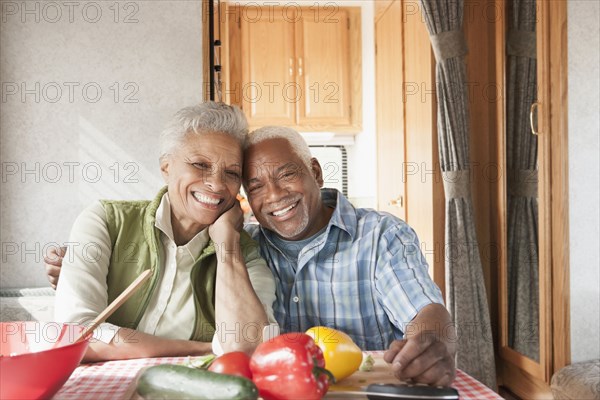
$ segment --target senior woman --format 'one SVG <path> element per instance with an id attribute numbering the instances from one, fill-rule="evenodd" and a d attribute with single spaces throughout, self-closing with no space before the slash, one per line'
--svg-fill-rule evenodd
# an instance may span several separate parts
<path id="1" fill-rule="evenodd" d="M 97 330 L 83 361 L 94 361 L 145 357 L 199 355 L 210 352 L 214 346 L 225 351 L 242 350 L 250 353 L 262 339 L 262 328 L 273 321 L 272 306 L 275 296 L 274 280 L 264 261 L 260 258 L 257 246 L 242 229 L 242 213 L 236 198 L 241 182 L 242 148 L 247 132 L 247 122 L 242 112 L 237 108 L 220 103 L 209 102 L 180 110 L 161 136 L 160 170 L 167 184 L 151 201 L 98 201 L 79 214 L 73 226 L 70 241 L 79 245 L 65 257 L 56 293 L 55 312 L 56 321 L 89 323 L 144 270 L 152 269 L 152 277 Z"/>

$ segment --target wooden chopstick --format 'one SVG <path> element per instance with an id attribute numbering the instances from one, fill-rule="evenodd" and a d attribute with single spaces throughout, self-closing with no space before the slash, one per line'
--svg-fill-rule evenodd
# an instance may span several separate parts
<path id="1" fill-rule="evenodd" d="M 90 326 L 85 329 L 75 342 L 76 343 L 82 340 L 92 332 L 121 306 L 129 297 L 135 293 L 138 289 L 151 275 L 152 271 L 148 269 L 141 274 L 106 308 L 95 318 Z"/>

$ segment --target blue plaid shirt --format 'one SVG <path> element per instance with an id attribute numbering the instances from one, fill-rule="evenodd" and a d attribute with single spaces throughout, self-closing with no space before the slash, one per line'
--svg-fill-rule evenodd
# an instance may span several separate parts
<path id="1" fill-rule="evenodd" d="M 245 226 L 247 230 L 260 245 L 261 253 L 278 281 L 274 310 L 275 316 L 283 332 L 304 331 L 313 326 L 327 326 L 341 330 L 350 335 L 356 344 L 364 350 L 385 350 L 394 339 L 401 339 L 406 326 L 424 306 L 433 303 L 443 304 L 442 294 L 428 274 L 428 265 L 422 254 L 417 236 L 413 229 L 397 217 L 370 209 L 354 208 L 344 195 L 333 189 L 322 189 L 322 198 L 325 204 L 335 209 L 326 230 L 300 251 L 296 270 L 290 267 L 284 255 L 270 238 L 273 233 L 257 225 Z"/>

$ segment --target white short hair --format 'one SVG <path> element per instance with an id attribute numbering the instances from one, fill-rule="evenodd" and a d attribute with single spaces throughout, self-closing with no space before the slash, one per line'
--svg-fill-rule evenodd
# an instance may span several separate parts
<path id="1" fill-rule="evenodd" d="M 161 133 L 160 138 L 160 157 L 162 158 L 169 154 L 183 142 L 189 133 L 200 134 L 218 132 L 227 134 L 233 137 L 243 146 L 245 142 L 248 131 L 248 123 L 242 111 L 237 107 L 212 101 L 208 101 L 197 105 L 183 108 L 176 113 L 166 127 Z"/>
<path id="2" fill-rule="evenodd" d="M 287 127 L 275 126 L 267 126 L 258 129 L 250 133 L 247 137 L 245 145 L 245 149 L 266 140 L 273 139 L 283 139 L 287 141 L 295 154 L 302 160 L 310 171 L 311 165 L 311 160 L 312 156 L 309 147 L 303 137 L 295 130 Z"/>

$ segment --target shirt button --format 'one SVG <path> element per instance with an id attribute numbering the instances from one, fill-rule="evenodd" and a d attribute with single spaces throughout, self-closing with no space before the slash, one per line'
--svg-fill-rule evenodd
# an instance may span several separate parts
<path id="1" fill-rule="evenodd" d="M 299 298 L 298 296 L 294 296 L 292 300 L 293 300 L 293 302 L 297 303 L 299 302 Z"/>
<path id="2" fill-rule="evenodd" d="M 179 249 L 178 247 L 178 251 L 180 254 L 184 252 L 184 249 L 180 247 Z"/>

